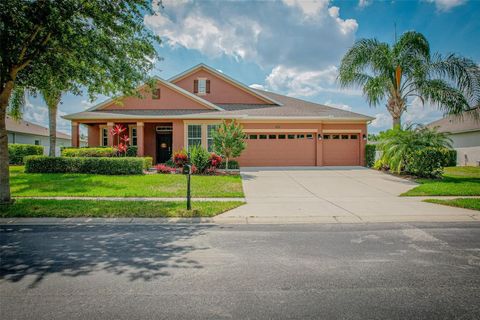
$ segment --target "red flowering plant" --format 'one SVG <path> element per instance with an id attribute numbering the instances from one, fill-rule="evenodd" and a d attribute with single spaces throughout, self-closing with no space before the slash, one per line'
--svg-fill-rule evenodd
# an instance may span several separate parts
<path id="1" fill-rule="evenodd" d="M 181 151 L 174 152 L 173 157 L 173 161 L 176 167 L 180 168 L 184 166 L 188 161 L 188 156 L 185 150 L 181 150 Z"/>
<path id="2" fill-rule="evenodd" d="M 223 160 L 222 157 L 214 153 L 211 153 L 209 159 L 209 167 L 213 168 L 215 169 L 219 167 Z"/>
<path id="3" fill-rule="evenodd" d="M 164 164 L 159 164 L 155 167 L 158 173 L 169 174 L 173 173 L 177 170 L 175 168 L 168 166 Z"/>
<path id="4" fill-rule="evenodd" d="M 113 137 L 113 138 L 117 137 L 117 145 L 116 149 L 118 157 L 119 156 L 124 155 L 125 157 L 127 151 L 129 139 L 128 135 L 123 135 L 122 137 L 122 133 L 126 131 L 126 127 L 120 124 L 118 124 L 114 126 L 110 132 Z"/>

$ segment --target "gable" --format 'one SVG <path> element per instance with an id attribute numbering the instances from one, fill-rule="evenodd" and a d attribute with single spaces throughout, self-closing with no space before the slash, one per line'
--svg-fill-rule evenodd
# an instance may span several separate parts
<path id="1" fill-rule="evenodd" d="M 261 96 L 230 79 L 217 75 L 204 67 L 199 67 L 185 74 L 185 75 L 173 78 L 172 83 L 180 87 L 189 92 L 194 93 L 194 81 L 200 78 L 204 78 L 210 81 L 210 92 L 203 95 L 197 95 L 201 98 L 217 104 L 231 104 L 235 103 L 248 104 L 274 104 L 273 102 Z"/>
<path id="2" fill-rule="evenodd" d="M 158 80 L 155 88 L 160 90 L 160 99 L 153 99 L 151 90 L 145 85 L 140 87 L 138 91 L 140 93 L 141 97 L 132 96 L 122 97 L 99 106 L 95 109 L 108 110 L 152 110 L 161 109 L 165 110 L 180 109 L 218 109 L 206 101 L 203 101 L 183 90 L 161 80 Z"/>

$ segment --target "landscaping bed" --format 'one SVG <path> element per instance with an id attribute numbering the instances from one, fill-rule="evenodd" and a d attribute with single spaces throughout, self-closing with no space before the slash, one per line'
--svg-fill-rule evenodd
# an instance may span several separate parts
<path id="1" fill-rule="evenodd" d="M 426 202 L 445 205 L 450 206 L 476 210 L 480 211 L 480 198 L 459 198 L 455 199 L 446 200 L 440 199 L 428 199 L 424 201 Z"/>
<path id="2" fill-rule="evenodd" d="M 445 167 L 444 173 L 440 179 L 418 179 L 416 180 L 420 185 L 402 194 L 401 196 L 475 196 L 480 195 L 480 167 Z"/>
<path id="3" fill-rule="evenodd" d="M 29 196 L 73 196 L 96 197 L 184 197 L 186 192 L 186 177 L 181 174 L 175 174 L 125 175 L 121 176 L 113 175 L 45 173 L 24 173 L 24 166 L 10 166 L 10 172 L 11 194 L 16 197 Z M 240 175 L 228 175 L 214 176 L 194 175 L 191 179 L 192 197 L 244 197 Z"/>
<path id="4" fill-rule="evenodd" d="M 186 203 L 181 201 L 105 201 L 83 200 L 49 200 L 17 199 L 14 204 L 6 206 L 0 206 L 0 217 L 4 218 L 13 217 L 53 217 L 62 218 L 85 217 L 112 218 L 129 217 L 146 218 L 169 217 L 212 217 L 237 207 L 244 203 L 237 201 L 220 202 L 193 202 L 191 211 L 186 210 Z"/>

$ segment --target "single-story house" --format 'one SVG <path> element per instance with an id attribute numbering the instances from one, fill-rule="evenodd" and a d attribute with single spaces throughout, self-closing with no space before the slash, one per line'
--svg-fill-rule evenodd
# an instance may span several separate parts
<path id="1" fill-rule="evenodd" d="M 437 128 L 438 131 L 448 133 L 449 138 L 453 141 L 453 148 L 457 150 L 457 165 L 479 165 L 480 157 L 480 111 L 478 107 L 465 113 L 461 116 L 450 115 L 428 124 L 427 126 L 433 128 Z M 477 117 L 473 114 L 477 112 Z"/>
<path id="2" fill-rule="evenodd" d="M 235 120 L 242 125 L 247 136 L 247 147 L 238 160 L 241 166 L 331 166 L 364 165 L 365 157 L 364 152 L 367 133 L 367 123 L 375 118 L 365 115 L 306 101 L 275 93 L 251 88 L 204 64 L 200 64 L 168 80 L 157 78 L 155 88 L 151 91 L 146 84 L 137 89 L 142 97 L 128 96 L 107 100 L 85 111 L 63 117 L 72 121 L 73 146 L 78 146 L 79 124 L 88 126 L 88 146 L 110 146 L 117 143 L 109 133 L 115 124 L 127 126 L 131 144 L 138 146 L 138 154 L 152 156 L 156 164 L 169 160 L 173 152 L 197 143 L 212 151 L 211 132 L 224 120 Z"/>
<path id="3" fill-rule="evenodd" d="M 48 154 L 50 144 L 49 135 L 49 129 L 45 127 L 23 120 L 17 121 L 7 115 L 6 120 L 7 137 L 9 144 L 29 144 L 43 146 L 45 154 Z M 57 153 L 59 153 L 59 148 L 71 146 L 71 139 L 70 135 L 57 131 L 56 135 L 57 139 L 56 143 L 57 145 Z"/>

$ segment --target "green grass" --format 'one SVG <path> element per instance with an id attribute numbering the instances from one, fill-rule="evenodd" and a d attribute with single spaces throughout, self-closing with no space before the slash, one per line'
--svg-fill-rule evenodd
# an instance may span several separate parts
<path id="1" fill-rule="evenodd" d="M 87 174 L 25 174 L 23 166 L 10 166 L 10 182 L 12 195 L 16 197 L 27 196 L 74 196 L 97 197 L 184 197 L 186 192 L 186 176 L 178 174 L 174 175 L 156 174 L 145 175 L 115 176 Z M 192 176 L 191 184 L 192 197 L 244 197 L 240 175 L 231 175 L 229 176 Z"/>
<path id="2" fill-rule="evenodd" d="M 147 217 L 151 218 L 158 217 L 211 217 L 244 204 L 241 202 L 235 201 L 221 202 L 223 201 L 209 202 L 192 202 L 192 211 L 186 211 L 186 202 L 174 201 L 165 202 L 157 201 L 105 201 L 83 200 L 49 200 L 27 199 L 17 199 L 14 204 L 6 206 L 0 206 L 0 217 L 54 217 L 61 218 L 84 217 L 101 217 L 105 218 L 124 217 Z"/>
<path id="3" fill-rule="evenodd" d="M 475 196 L 480 195 L 480 167 L 446 167 L 442 179 L 418 179 L 417 181 L 420 185 L 402 194 L 402 196 Z"/>
<path id="4" fill-rule="evenodd" d="M 427 202 L 439 204 L 456 207 L 471 209 L 480 211 L 480 198 L 459 198 L 450 200 L 434 199 L 428 199 L 424 201 Z"/>

